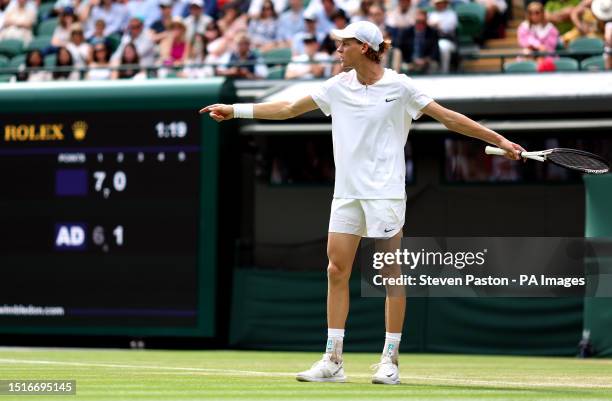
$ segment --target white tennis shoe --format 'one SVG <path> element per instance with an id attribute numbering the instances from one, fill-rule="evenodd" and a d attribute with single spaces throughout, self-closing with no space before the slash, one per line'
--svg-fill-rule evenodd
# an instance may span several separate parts
<path id="1" fill-rule="evenodd" d="M 315 363 L 311 368 L 296 375 L 296 380 L 304 382 L 345 382 L 346 378 L 343 367 L 343 362 L 338 363 L 330 360 L 330 354 L 324 354 L 323 358 Z"/>
<path id="2" fill-rule="evenodd" d="M 399 371 L 398 365 L 392 362 L 391 358 L 387 356 L 383 356 L 380 363 L 372 365 L 372 369 L 377 369 L 372 378 L 372 383 L 377 384 L 389 384 L 391 385 L 400 384 Z"/>

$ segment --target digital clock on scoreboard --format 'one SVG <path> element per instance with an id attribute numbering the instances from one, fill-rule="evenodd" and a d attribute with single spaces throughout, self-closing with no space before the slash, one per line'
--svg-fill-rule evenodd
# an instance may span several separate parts
<path id="1" fill-rule="evenodd" d="M 204 194 L 216 192 L 203 188 L 203 139 L 207 135 L 195 108 L 172 110 L 57 111 L 52 113 L 0 113 L 0 270 L 0 328 L 24 328 L 29 332 L 58 332 L 134 334 L 201 335 L 211 332 L 213 316 L 205 316 L 201 306 L 208 302 L 207 310 L 214 308 L 214 295 L 203 293 L 202 282 L 214 279 L 214 266 L 202 265 L 212 260 L 202 249 L 202 233 L 208 230 L 210 237 L 214 236 L 214 222 L 202 217 L 204 204 L 214 205 L 214 201 L 203 199 Z"/>

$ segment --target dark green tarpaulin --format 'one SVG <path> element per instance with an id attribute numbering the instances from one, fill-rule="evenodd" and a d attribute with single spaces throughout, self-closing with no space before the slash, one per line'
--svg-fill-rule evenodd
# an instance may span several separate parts
<path id="1" fill-rule="evenodd" d="M 586 192 L 586 231 L 585 236 L 590 238 L 603 237 L 612 238 L 612 178 L 610 174 L 599 176 L 584 176 Z M 584 329 L 590 331 L 590 337 L 596 356 L 612 356 L 612 298 L 586 298 L 584 310 Z M 604 263 L 608 266 L 612 265 L 612 261 L 607 257 L 606 260 L 599 260 L 600 264 Z"/>
<path id="2" fill-rule="evenodd" d="M 406 319 L 402 340 L 402 351 L 432 352 L 549 355 L 575 355 L 582 328 L 583 299 L 517 299 L 420 298 L 408 300 Z M 325 313 L 326 279 L 324 272 L 293 272 L 244 268 L 235 270 L 234 279 L 230 343 L 233 347 L 253 349 L 298 350 L 322 351 L 326 334 L 326 317 Z M 383 344 L 385 328 L 383 314 L 384 298 L 361 298 L 358 273 L 351 279 L 351 305 L 345 340 L 346 351 L 379 351 Z"/>

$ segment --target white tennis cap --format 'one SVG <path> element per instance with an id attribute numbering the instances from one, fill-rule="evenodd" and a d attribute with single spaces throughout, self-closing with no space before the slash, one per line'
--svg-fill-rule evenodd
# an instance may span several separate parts
<path id="1" fill-rule="evenodd" d="M 379 28 L 371 22 L 367 21 L 359 21 L 349 25 L 343 29 L 332 29 L 331 33 L 334 38 L 341 39 L 346 39 L 353 38 L 369 45 L 374 51 L 378 51 L 380 45 L 383 41 L 383 36 Z"/>
<path id="2" fill-rule="evenodd" d="M 612 20 L 612 0 L 593 0 L 591 10 L 595 17 L 602 21 Z"/>

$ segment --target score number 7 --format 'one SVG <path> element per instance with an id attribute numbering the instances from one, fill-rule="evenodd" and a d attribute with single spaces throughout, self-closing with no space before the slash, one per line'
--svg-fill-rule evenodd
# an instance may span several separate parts
<path id="1" fill-rule="evenodd" d="M 127 183 L 127 178 L 126 174 L 122 171 L 118 171 L 113 175 L 112 184 L 114 189 L 119 192 L 124 191 L 126 187 Z M 109 188 L 103 188 L 104 183 L 107 173 L 103 171 L 95 171 L 93 174 L 95 181 L 94 188 L 96 192 L 104 191 L 106 192 Z"/>

